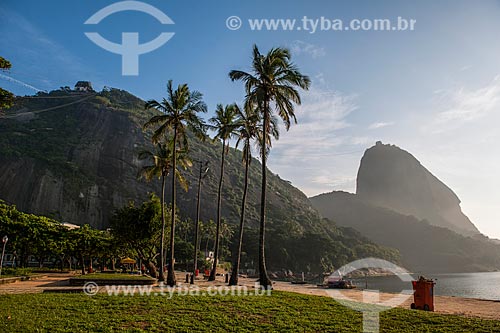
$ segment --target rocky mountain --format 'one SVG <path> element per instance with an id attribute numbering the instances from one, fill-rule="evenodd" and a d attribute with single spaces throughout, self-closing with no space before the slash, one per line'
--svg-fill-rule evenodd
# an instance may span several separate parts
<path id="1" fill-rule="evenodd" d="M 139 152 L 144 149 L 153 150 L 148 133 L 142 132 L 142 124 L 153 115 L 153 111 L 144 111 L 144 101 L 123 90 L 106 89 L 101 92 L 64 89 L 17 98 L 15 106 L 0 118 L 0 198 L 17 206 L 19 210 L 48 216 L 62 221 L 81 225 L 87 223 L 99 228 L 106 228 L 113 211 L 130 201 L 141 202 L 147 199 L 149 192 L 160 192 L 160 181 L 147 182 L 137 180 L 137 174 L 141 163 L 137 158 Z M 314 271 L 320 271 L 322 265 L 341 265 L 370 252 L 375 255 L 398 261 L 398 251 L 377 246 L 350 228 L 339 227 L 329 221 L 322 219 L 304 194 L 287 181 L 269 171 L 268 190 L 269 258 L 271 266 Z M 221 149 L 220 143 L 209 141 L 202 142 L 193 138 L 190 145 L 190 157 L 194 160 L 209 161 L 210 171 L 202 187 L 201 219 L 205 221 L 216 218 L 216 201 Z M 239 223 L 239 214 L 244 178 L 241 151 L 232 149 L 226 159 L 222 214 L 226 221 L 233 226 Z M 260 163 L 255 158 L 251 164 L 247 211 L 248 236 L 252 234 L 258 224 L 260 196 Z M 188 192 L 178 189 L 178 206 L 182 217 L 195 220 L 198 169 L 195 162 L 194 168 L 185 174 L 190 184 Z M 256 251 L 252 247 L 256 238 L 247 242 L 248 252 Z M 170 192 L 166 191 L 166 201 L 170 201 Z"/>
<path id="2" fill-rule="evenodd" d="M 360 199 L 376 206 L 385 207 L 406 215 L 412 215 L 419 219 L 428 221 L 430 224 L 447 228 L 464 235 L 475 235 L 480 234 L 478 230 L 461 210 L 459 198 L 452 190 L 431 173 L 411 154 L 393 145 L 386 145 L 379 142 L 374 146 L 366 151 L 361 161 L 357 179 L 357 188 L 356 192 Z"/>
<path id="3" fill-rule="evenodd" d="M 498 243 L 479 233 L 475 227 L 461 211 L 459 199 L 451 190 L 428 171 L 409 153 L 395 146 L 378 143 L 373 147 L 368 149 L 363 157 L 357 179 L 357 194 L 342 192 L 325 193 L 309 199 L 324 217 L 336 221 L 339 225 L 353 228 L 376 243 L 395 248 L 400 251 L 402 263 L 414 272 L 466 272 L 500 270 L 500 247 Z"/>

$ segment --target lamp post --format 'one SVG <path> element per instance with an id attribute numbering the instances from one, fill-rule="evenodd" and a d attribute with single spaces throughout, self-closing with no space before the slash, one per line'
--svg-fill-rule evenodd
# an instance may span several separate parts
<path id="1" fill-rule="evenodd" d="M 199 177 L 198 182 L 197 205 L 196 215 L 195 228 L 195 241 L 194 243 L 195 247 L 194 252 L 193 275 L 196 275 L 198 255 L 198 234 L 199 230 L 200 210 L 200 206 L 201 190 L 202 180 L 207 176 L 209 169 L 208 165 L 208 161 L 202 162 L 204 161 L 196 161 L 199 162 Z M 194 276 L 193 279 L 194 282 Z"/>
<path id="2" fill-rule="evenodd" d="M 8 237 L 6 236 L 5 235 L 2 239 L 3 246 L 1 259 L 0 260 L 0 276 L 1 276 L 3 264 L 3 262 L 5 251 L 6 244 L 8 240 Z"/>

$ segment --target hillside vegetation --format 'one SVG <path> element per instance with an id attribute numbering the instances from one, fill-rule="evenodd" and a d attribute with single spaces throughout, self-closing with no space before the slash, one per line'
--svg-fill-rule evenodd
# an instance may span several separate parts
<path id="1" fill-rule="evenodd" d="M 0 121 L 0 198 L 17 205 L 19 210 L 48 216 L 57 220 L 81 225 L 87 223 L 98 228 L 106 228 L 114 211 L 124 206 L 131 200 L 140 203 L 147 200 L 149 192 L 160 192 L 160 182 L 137 181 L 137 175 L 140 165 L 137 155 L 143 149 L 152 149 L 148 133 L 142 132 L 142 125 L 154 113 L 145 110 L 143 101 L 123 90 L 106 89 L 99 93 L 79 94 L 64 89 L 16 99 L 16 104 Z M 304 194 L 287 181 L 268 171 L 268 217 L 267 256 L 272 270 L 289 269 L 301 271 L 321 272 L 362 257 L 375 256 L 398 262 L 399 258 L 397 251 L 377 245 L 350 228 L 337 227 L 334 223 L 322 219 Z M 209 141 L 202 142 L 193 138 L 189 155 L 194 160 L 209 161 L 210 172 L 202 184 L 201 220 L 206 222 L 215 218 L 218 175 L 219 171 L 220 145 Z M 226 161 L 223 196 L 222 216 L 232 229 L 238 223 L 244 177 L 241 152 L 231 148 Z M 243 267 L 254 268 L 257 249 L 256 238 L 260 189 L 260 162 L 253 158 L 250 169 L 250 180 L 247 201 L 247 222 L 248 230 L 245 234 Z M 178 207 L 183 218 L 193 221 L 195 217 L 198 168 L 195 162 L 194 168 L 185 174 L 190 184 L 188 192 L 178 191 Z M 171 199 L 167 190 L 166 203 Z M 171 180 L 168 176 L 167 189 Z"/>

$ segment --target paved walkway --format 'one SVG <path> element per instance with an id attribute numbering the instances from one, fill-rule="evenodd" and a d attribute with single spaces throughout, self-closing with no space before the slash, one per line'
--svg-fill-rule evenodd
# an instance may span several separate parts
<path id="1" fill-rule="evenodd" d="M 488 319 L 500 320 L 500 301 L 494 301 L 444 296 L 435 296 L 435 309 L 437 313 L 446 314 L 450 314 Z M 13 283 L 0 285 L 0 294 L 40 293 L 46 290 L 75 289 L 75 287 L 70 287 L 68 280 L 72 275 L 64 274 L 51 273 L 37 280 L 17 282 Z M 334 296 L 338 299 L 342 299 L 354 300 L 362 302 L 364 297 L 364 301 L 370 303 L 377 303 L 378 297 L 382 301 L 387 301 L 395 297 L 395 294 L 385 293 L 380 293 L 376 295 L 364 294 L 362 290 L 336 290 Z M 275 290 L 285 291 L 327 297 L 331 297 L 332 290 L 325 289 L 312 285 L 295 285 L 284 282 L 275 282 L 273 286 Z M 196 281 L 197 286 L 202 289 L 211 286 L 224 286 L 223 277 L 218 277 L 217 281 L 211 282 L 200 280 Z M 250 289 L 255 286 L 255 279 L 244 278 L 240 278 L 240 284 L 246 286 Z M 412 302 L 411 296 L 399 306 L 408 310 Z M 178 282 L 185 282 L 185 273 L 178 272 L 177 275 Z"/>
<path id="2" fill-rule="evenodd" d="M 43 276 L 39 278 L 34 280 L 22 281 L 17 281 L 12 283 L 0 284 L 0 294 L 9 294 L 32 293 L 41 293 L 45 289 L 49 289 L 51 288 L 55 289 L 63 287 L 69 287 L 69 281 L 68 279 L 74 275 L 58 273 L 48 273 L 46 274 L 42 274 Z"/>

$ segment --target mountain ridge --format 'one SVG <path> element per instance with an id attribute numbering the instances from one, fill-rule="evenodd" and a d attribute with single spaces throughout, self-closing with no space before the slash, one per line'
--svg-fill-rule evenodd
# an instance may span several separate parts
<path id="1" fill-rule="evenodd" d="M 481 234 L 468 218 L 461 212 L 459 199 L 453 191 L 425 168 L 414 156 L 394 145 L 386 145 L 379 142 L 367 150 L 363 157 L 358 174 L 356 194 L 340 191 L 325 193 L 309 198 L 314 207 L 319 210 L 323 217 L 336 221 L 339 225 L 353 228 L 376 243 L 400 250 L 402 264 L 416 272 L 454 272 L 495 271 L 500 269 L 500 243 Z M 450 215 L 440 214 L 439 207 L 447 212 L 451 211 L 460 218 L 459 223 L 447 220 Z M 430 196 L 431 206 L 426 211 L 423 207 L 430 202 L 426 196 Z M 396 183 L 401 186 L 394 189 Z M 415 211 L 424 213 L 414 214 Z M 438 220 L 432 220 L 437 216 Z"/>
<path id="2" fill-rule="evenodd" d="M 142 162 L 137 159 L 141 150 L 154 148 L 150 142 L 150 133 L 142 131 L 142 126 L 155 112 L 144 110 L 144 101 L 123 90 L 109 88 L 100 92 L 78 93 L 64 89 L 17 99 L 16 104 L 0 121 L 0 198 L 15 205 L 22 211 L 45 215 L 60 221 L 81 225 L 87 223 L 102 229 L 107 228 L 109 219 L 115 210 L 132 201 L 138 203 L 147 200 L 149 192 L 160 193 L 160 181 L 138 181 L 137 175 Z M 378 246 L 351 228 L 338 226 L 333 222 L 321 218 L 304 193 L 268 170 L 268 222 L 267 245 L 270 268 L 278 268 L 320 272 L 325 264 L 340 266 L 358 258 L 369 249 L 375 255 L 398 262 L 399 256 L 396 250 Z M 219 142 L 201 141 L 193 138 L 190 143 L 190 157 L 194 160 L 208 160 L 211 171 L 205 179 L 202 189 L 201 220 L 205 222 L 216 217 L 217 188 L 221 149 Z M 223 193 L 222 217 L 235 228 L 238 223 L 244 177 L 241 151 L 231 148 L 226 160 Z M 255 159 L 251 162 L 246 214 L 247 240 L 244 244 L 244 251 L 256 255 L 257 249 L 252 238 L 259 226 L 260 188 L 261 174 L 259 161 Z M 177 206 L 183 218 L 193 220 L 196 214 L 197 166 L 195 162 L 194 169 L 184 173 L 190 185 L 187 193 L 179 188 Z M 166 191 L 166 202 L 170 202 L 170 191 Z M 167 190 L 172 178 L 167 177 Z"/>
<path id="3" fill-rule="evenodd" d="M 365 201 L 381 207 L 386 207 L 403 214 L 412 215 L 421 220 L 426 220 L 433 225 L 445 227 L 464 235 L 472 235 L 479 234 L 479 230 L 462 211 L 460 205 L 461 201 L 451 188 L 441 181 L 426 168 L 410 153 L 394 145 L 384 144 L 380 141 L 366 151 L 361 160 L 357 178 L 356 194 Z"/>

